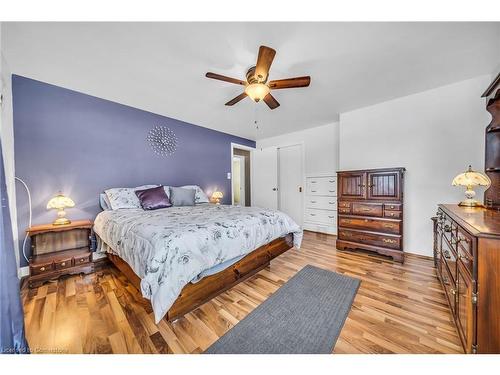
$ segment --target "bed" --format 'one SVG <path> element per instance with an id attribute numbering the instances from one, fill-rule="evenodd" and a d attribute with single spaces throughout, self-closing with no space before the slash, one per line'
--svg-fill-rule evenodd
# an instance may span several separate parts
<path id="1" fill-rule="evenodd" d="M 97 215 L 94 224 L 94 230 L 98 238 L 99 250 L 107 252 L 109 258 L 129 279 L 151 303 L 156 323 L 165 317 L 169 321 L 174 320 L 199 306 L 223 291 L 237 284 L 267 266 L 272 259 L 293 247 L 301 247 L 302 230 L 292 219 L 282 212 L 254 207 L 244 207 L 207 204 L 185 207 L 173 207 L 151 211 L 131 209 L 105 210 Z"/>

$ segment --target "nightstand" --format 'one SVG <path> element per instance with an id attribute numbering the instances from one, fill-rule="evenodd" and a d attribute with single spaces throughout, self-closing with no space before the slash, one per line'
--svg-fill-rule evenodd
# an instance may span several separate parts
<path id="1" fill-rule="evenodd" d="M 32 256 L 30 258 L 29 263 L 30 275 L 28 281 L 29 287 L 34 287 L 42 284 L 47 281 L 58 278 L 63 275 L 67 275 L 83 273 L 90 273 L 94 271 L 91 248 L 93 232 L 92 231 L 93 223 L 89 220 L 83 220 L 79 221 L 74 221 L 67 225 L 52 225 L 52 224 L 32 226 L 27 231 L 31 241 Z"/>

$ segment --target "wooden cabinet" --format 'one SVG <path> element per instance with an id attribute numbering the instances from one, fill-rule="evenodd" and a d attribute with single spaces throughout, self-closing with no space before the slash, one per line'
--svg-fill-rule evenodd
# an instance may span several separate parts
<path id="1" fill-rule="evenodd" d="M 93 272 L 92 254 L 91 250 L 92 236 L 92 222 L 87 220 L 82 221 L 75 221 L 67 225 L 56 226 L 51 224 L 45 225 L 32 226 L 27 232 L 31 239 L 32 256 L 29 261 L 30 275 L 28 281 L 29 286 L 32 287 L 39 285 L 46 281 L 57 278 L 63 275 L 72 274 Z"/>
<path id="2" fill-rule="evenodd" d="M 500 275 L 498 271 L 500 267 L 500 212 L 479 207 L 475 208 L 460 207 L 456 205 L 439 205 L 437 216 L 434 220 L 434 254 L 438 277 L 441 282 L 463 346 L 465 353 L 500 353 Z"/>
<path id="3" fill-rule="evenodd" d="M 337 249 L 364 249 L 391 256 L 396 260 L 402 262 L 404 261 L 403 250 L 403 186 L 404 168 L 349 171 L 342 171 L 337 173 L 338 181 L 338 230 Z"/>
<path id="4" fill-rule="evenodd" d="M 367 172 L 366 176 L 367 182 L 367 199 L 387 200 L 391 200 L 398 201 L 400 198 L 400 173 L 397 169 L 392 171 Z"/>
<path id="5" fill-rule="evenodd" d="M 338 175 L 338 196 L 347 199 L 366 199 L 366 176 L 364 172 L 343 172 Z"/>

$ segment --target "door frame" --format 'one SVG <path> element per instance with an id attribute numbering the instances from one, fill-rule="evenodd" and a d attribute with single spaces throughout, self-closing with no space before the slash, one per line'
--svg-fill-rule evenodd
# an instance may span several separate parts
<path id="1" fill-rule="evenodd" d="M 305 144 L 305 141 L 295 142 L 285 143 L 279 144 L 273 147 L 276 147 L 278 167 L 277 171 L 278 171 L 277 181 L 278 191 L 278 210 L 280 210 L 280 196 L 281 192 L 280 181 L 280 172 L 279 149 L 282 148 L 296 146 L 300 146 L 301 153 L 302 167 L 302 174 L 301 179 L 302 183 L 301 186 L 302 190 L 300 206 L 301 206 L 301 213 L 302 213 L 301 217 L 302 219 L 300 224 L 301 228 L 303 226 L 305 205 L 304 202 L 306 177 L 305 166 Z"/>
<path id="2" fill-rule="evenodd" d="M 231 205 L 234 205 L 233 184 L 233 165 L 234 149 L 240 149 L 249 151 L 250 155 L 250 197 L 246 197 L 245 196 L 246 201 L 249 198 L 251 203 L 253 200 L 253 192 L 254 188 L 253 183 L 254 179 L 253 172 L 253 160 L 255 148 L 240 144 L 231 142 L 230 148 L 231 158 L 231 181 L 230 185 L 231 201 Z"/>

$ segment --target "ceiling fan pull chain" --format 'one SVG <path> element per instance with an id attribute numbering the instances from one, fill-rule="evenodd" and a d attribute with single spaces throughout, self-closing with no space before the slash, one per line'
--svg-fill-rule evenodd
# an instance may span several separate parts
<path id="1" fill-rule="evenodd" d="M 255 103 L 254 106 L 254 119 L 255 117 L 254 123 L 257 131 L 259 130 L 258 117 L 258 107 Z"/>

